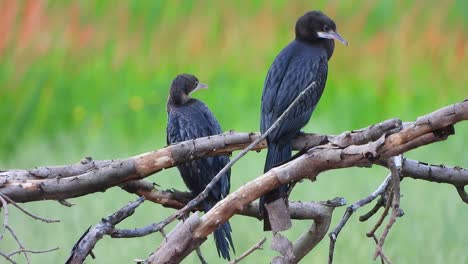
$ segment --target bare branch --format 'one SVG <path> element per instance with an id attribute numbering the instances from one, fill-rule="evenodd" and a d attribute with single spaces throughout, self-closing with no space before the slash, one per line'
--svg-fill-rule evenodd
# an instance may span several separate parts
<path id="1" fill-rule="evenodd" d="M 397 217 L 400 213 L 400 182 L 402 170 L 403 163 L 403 159 L 402 155 L 397 156 L 399 157 L 394 157 L 389 159 L 389 166 L 391 171 L 392 185 L 393 194 L 392 209 L 392 213 L 388 223 L 382 234 L 374 254 L 374 261 L 378 255 L 381 255 L 382 249 L 387 235 L 388 235 L 389 231 L 395 222 Z"/>
<path id="2" fill-rule="evenodd" d="M 392 203 L 391 201 L 393 200 L 393 192 L 390 193 L 390 194 L 384 210 L 381 216 L 377 222 L 376 223 L 372 230 L 367 233 L 366 234 L 367 237 L 375 237 L 375 233 L 377 230 L 381 225 L 387 216 Z"/>
<path id="3" fill-rule="evenodd" d="M 229 264 L 236 264 L 238 263 L 246 257 L 252 253 L 256 250 L 262 250 L 263 248 L 263 244 L 265 243 L 266 239 L 267 238 L 263 238 L 245 252 L 240 256 L 239 257 L 234 259 L 233 261 L 229 262 Z"/>
<path id="4" fill-rule="evenodd" d="M 457 186 L 456 188 L 458 193 L 463 201 L 468 204 L 468 193 L 464 190 L 464 186 Z"/>
<path id="5" fill-rule="evenodd" d="M 444 183 L 451 184 L 455 186 L 463 186 L 468 185 L 468 170 L 459 166 L 451 167 L 443 165 L 435 165 L 413 160 L 408 159 L 404 159 L 402 170 L 403 177 L 423 180 L 433 182 L 440 183 Z"/>
<path id="6" fill-rule="evenodd" d="M 18 245 L 21 250 L 25 248 L 23 244 L 19 239 L 15 232 L 14 231 L 10 226 L 6 226 L 6 228 L 10 233 Z M 30 263 L 29 257 L 27 253 L 28 252 L 23 252 L 23 253 L 28 264 Z"/>
<path id="7" fill-rule="evenodd" d="M 315 220 L 324 218 L 324 214 L 331 214 L 329 207 L 336 207 L 344 204 L 344 198 L 335 198 L 326 202 L 297 202 L 291 201 L 289 205 L 289 212 L 292 219 L 315 219 Z M 126 229 L 114 229 L 109 235 L 114 238 L 129 238 L 146 236 L 153 233 L 162 231 L 162 227 L 160 223 L 154 223 L 140 228 Z M 261 213 L 260 213 L 258 200 L 243 207 L 243 209 L 236 214 L 253 217 L 258 219 L 262 219 Z"/>
<path id="8" fill-rule="evenodd" d="M 4 172 L 0 172 L 0 176 L 8 176 L 9 180 L 16 180 L 39 179 L 49 179 L 64 178 L 82 174 L 87 172 L 101 168 L 105 166 L 108 166 L 111 161 L 107 160 L 99 161 L 95 161 L 90 157 L 86 157 L 82 159 L 82 160 L 75 164 L 56 166 L 46 166 L 38 167 L 28 170 L 11 170 Z"/>
<path id="9" fill-rule="evenodd" d="M 43 222 L 50 223 L 60 222 L 60 220 L 50 219 L 45 218 L 37 216 L 18 205 L 18 204 L 7 196 L 0 192 L 0 196 L 14 206 L 27 215 L 34 219 L 39 220 Z"/>
<path id="10" fill-rule="evenodd" d="M 215 155 L 229 154 L 236 150 L 244 149 L 248 145 L 260 138 L 260 133 L 237 133 L 232 131 L 223 134 L 181 142 L 156 151 L 145 153 L 124 159 L 95 161 L 90 158 L 85 158 L 88 167 L 84 166 L 81 170 L 77 169 L 68 169 L 76 173 L 82 173 L 73 176 L 64 172 L 66 166 L 56 166 L 50 177 L 43 174 L 44 171 L 50 171 L 52 167 L 35 168 L 42 173 L 31 170 L 11 170 L 0 172 L 0 186 L 2 186 L 2 192 L 16 202 L 28 202 L 48 199 L 59 200 L 82 196 L 91 193 L 102 191 L 115 186 L 146 177 L 163 169 L 172 167 L 187 161 Z M 308 148 L 331 142 L 336 145 L 345 146 L 352 144 L 360 145 L 376 139 L 385 133 L 389 134 L 401 125 L 401 121 L 397 119 L 390 119 L 378 124 L 372 125 L 364 129 L 344 133 L 336 137 L 316 134 L 304 134 L 293 139 L 292 146 L 297 150 Z M 267 147 L 265 139 L 251 150 L 258 151 Z M 39 173 L 43 179 L 38 179 L 34 173 Z M 65 178 L 57 177 L 64 174 Z"/>
<path id="11" fill-rule="evenodd" d="M 446 183 L 454 185 L 463 202 L 468 203 L 468 194 L 464 190 L 464 186 L 468 185 L 468 170 L 459 166 L 450 167 L 443 165 L 435 165 L 413 160 L 405 159 L 403 163 L 402 172 L 402 177 L 406 177 L 415 179 L 419 179 L 433 182 L 442 183 Z"/>
<path id="12" fill-rule="evenodd" d="M 309 229 L 300 236 L 293 244 L 293 257 L 294 255 L 293 263 L 297 263 L 311 251 L 315 248 L 315 247 L 325 236 L 329 229 L 331 223 L 332 215 L 334 208 L 345 205 L 346 201 L 342 198 L 337 198 L 324 202 L 319 202 L 322 206 L 323 212 L 320 216 L 315 218 L 312 224 Z"/>
<path id="13" fill-rule="evenodd" d="M 199 246 L 196 250 L 197 256 L 199 257 L 200 263 L 204 264 L 208 264 L 207 263 L 202 254 L 200 247 Z"/>
<path id="14" fill-rule="evenodd" d="M 0 256 L 1 256 L 11 263 L 13 264 L 17 264 L 17 262 L 12 259 L 6 254 L 0 251 Z"/>
<path id="15" fill-rule="evenodd" d="M 180 263 L 180 256 L 187 256 L 191 252 L 197 248 L 201 243 L 197 245 L 191 242 L 191 234 L 194 230 L 200 223 L 201 220 L 198 213 L 194 213 L 188 218 L 184 222 L 180 221 L 167 236 L 167 238 L 160 246 L 157 251 L 152 253 L 144 263 Z M 157 254 L 157 252 L 164 252 L 167 254 Z M 205 241 L 206 237 L 202 238 L 202 240 Z"/>
<path id="16" fill-rule="evenodd" d="M 53 251 L 59 250 L 59 247 L 55 247 L 55 248 L 44 250 L 35 250 L 23 249 L 17 250 L 7 255 L 10 257 L 17 254 L 24 253 L 31 253 L 36 254 L 47 253 Z"/>
<path id="17" fill-rule="evenodd" d="M 100 240 L 104 235 L 108 235 L 112 233 L 115 229 L 115 225 L 119 223 L 134 213 L 136 208 L 145 200 L 141 197 L 135 201 L 128 204 L 113 214 L 107 217 L 102 219 L 97 225 L 92 228 L 88 229 L 82 237 L 78 241 L 72 249 L 71 254 L 66 263 L 69 264 L 78 264 L 83 263 L 86 258 L 91 252 L 98 240 Z"/>
<path id="18" fill-rule="evenodd" d="M 373 208 L 368 212 L 365 214 L 359 217 L 359 221 L 363 222 L 368 220 L 370 218 L 377 213 L 380 208 L 385 206 L 385 199 L 381 196 L 377 201 Z"/>
<path id="19" fill-rule="evenodd" d="M 92 161 L 94 169 L 79 175 L 64 178 L 38 179 L 25 170 L 13 170 L 0 172 L 0 185 L 3 186 L 2 192 L 16 202 L 25 202 L 49 199 L 59 200 L 76 197 L 99 191 L 104 191 L 108 188 L 133 180 L 144 178 L 165 168 L 169 168 L 186 161 L 214 155 L 228 154 L 236 150 L 242 149 L 259 137 L 259 133 L 238 133 L 230 132 L 224 134 L 187 141 L 155 151 L 120 160 L 102 161 Z M 417 130 L 419 134 L 413 136 L 419 136 L 419 143 L 410 137 L 392 138 L 393 142 L 403 141 L 406 149 L 412 149 L 411 144 L 418 146 L 445 139 L 451 130 L 443 131 L 444 124 L 453 124 L 462 120 L 466 120 L 468 115 L 468 100 L 441 109 L 424 117 L 419 118 L 416 122 L 405 124 L 405 131 Z M 293 149 L 299 149 L 321 145 L 331 142 L 335 145 L 342 147 L 352 145 L 360 145 L 375 140 L 375 136 L 381 136 L 383 132 L 387 135 L 395 132 L 402 123 L 396 119 L 391 119 L 365 129 L 344 133 L 337 137 L 311 134 L 297 137 L 293 142 Z M 263 141 L 253 149 L 257 151 L 266 148 L 266 142 Z M 384 156 L 393 156 L 395 153 L 385 153 Z M 431 125 L 427 123 L 428 118 L 432 118 Z M 437 121 L 440 117 L 444 121 Z M 57 176 L 57 173 L 50 176 Z"/>
<path id="20" fill-rule="evenodd" d="M 345 213 L 338 224 L 329 235 L 330 239 L 329 254 L 329 258 L 328 263 L 331 264 L 333 263 L 333 259 L 335 246 L 336 241 L 339 234 L 351 216 L 356 210 L 365 205 L 373 201 L 373 200 L 384 192 L 391 179 L 391 175 L 388 175 L 385 179 L 375 191 L 368 196 L 364 198 L 359 200 L 348 207 L 347 208 Z"/>
<path id="21" fill-rule="evenodd" d="M 54 222 L 54 221 L 36 216 L 30 213 L 16 204 L 16 203 L 4 195 L 0 194 L 0 201 L 2 205 L 4 212 L 4 219 L 3 226 L 2 230 L 0 234 L 0 240 L 3 239 L 6 230 L 8 230 L 11 235 L 18 245 L 19 249 L 9 254 L 4 253 L 0 251 L 0 255 L 8 261 L 12 263 L 17 263 L 10 258 L 17 254 L 23 253 L 25 257 L 27 263 L 30 263 L 29 257 L 27 253 L 44 253 L 52 251 L 58 249 L 58 248 L 46 250 L 32 250 L 26 249 L 14 231 L 9 225 L 8 218 L 9 211 L 8 210 L 8 202 L 9 202 L 18 208 L 23 212 L 32 218 L 44 221 L 48 223 Z"/>
<path id="22" fill-rule="evenodd" d="M 4 211 L 4 218 L 2 230 L 0 234 L 0 240 L 2 240 L 6 230 L 6 228 L 8 225 L 8 207 L 7 202 L 1 195 L 0 197 L 0 202 L 2 203 L 2 207 Z"/>

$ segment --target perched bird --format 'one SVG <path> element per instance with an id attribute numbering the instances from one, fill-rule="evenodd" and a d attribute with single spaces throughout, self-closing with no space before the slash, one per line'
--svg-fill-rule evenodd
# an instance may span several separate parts
<path id="1" fill-rule="evenodd" d="M 292 154 L 291 143 L 292 138 L 299 134 L 302 127 L 307 124 L 324 90 L 328 71 L 328 61 L 334 52 L 334 40 L 338 40 L 347 46 L 347 41 L 337 33 L 335 22 L 320 11 L 309 11 L 298 19 L 295 26 L 295 39 L 284 48 L 276 57 L 267 74 L 262 94 L 261 115 L 261 132 L 264 133 L 280 116 L 300 93 L 308 87 L 312 82 L 316 82 L 315 88 L 310 90 L 303 96 L 301 101 L 293 108 L 285 120 L 267 136 L 268 150 L 264 168 L 264 173 L 290 158 Z M 288 186 L 284 185 L 260 198 L 260 204 L 264 217 L 264 230 L 271 230 L 268 214 L 263 205 L 271 203 L 281 198 L 285 200 Z"/>
<path id="2" fill-rule="evenodd" d="M 214 135 L 222 133 L 221 127 L 213 114 L 205 104 L 199 100 L 190 97 L 191 93 L 199 89 L 207 88 L 207 85 L 200 83 L 195 76 L 187 74 L 181 74 L 174 79 L 170 88 L 170 93 L 167 104 L 168 121 L 167 126 L 167 144 L 171 144 L 193 139 Z M 195 196 L 202 192 L 212 179 L 229 161 L 229 156 L 222 155 L 190 161 L 179 165 L 177 167 L 186 185 Z M 216 184 L 202 203 L 203 208 L 205 212 L 209 211 L 216 203 L 228 195 L 230 187 L 230 169 Z M 233 242 L 231 236 L 231 227 L 228 221 L 220 226 L 214 233 L 214 238 L 218 253 L 225 259 L 230 260 L 229 245 L 235 253 Z"/>

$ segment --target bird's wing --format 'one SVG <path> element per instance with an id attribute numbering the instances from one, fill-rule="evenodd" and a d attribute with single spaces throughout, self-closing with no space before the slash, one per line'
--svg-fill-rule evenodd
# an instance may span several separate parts
<path id="1" fill-rule="evenodd" d="M 320 98 L 324 88 L 327 76 L 327 58 L 325 53 L 321 52 L 318 50 L 307 50 L 295 53 L 289 52 L 282 52 L 276 59 L 271 67 L 266 80 L 262 98 L 262 115 L 261 126 L 262 132 L 265 132 L 281 115 L 301 92 L 314 81 L 316 82 L 316 88 L 310 90 L 292 110 L 283 122 L 279 125 L 278 129 L 274 130 L 267 139 L 271 141 L 275 141 L 288 140 L 295 136 L 293 133 L 298 131 L 308 122 L 313 111 Z"/>
<path id="2" fill-rule="evenodd" d="M 186 106 L 172 108 L 168 115 L 167 136 L 168 144 L 178 143 L 179 142 L 218 134 L 222 133 L 220 125 L 210 110 L 201 102 L 197 100 Z M 187 162 L 178 166 L 180 172 L 187 186 L 193 191 L 197 193 L 202 191 L 211 180 L 229 161 L 228 156 L 215 156 Z M 228 194 L 229 190 L 229 185 L 230 171 L 228 171 L 225 176 L 216 184 L 219 185 L 212 189 L 212 195 L 218 199 Z"/>

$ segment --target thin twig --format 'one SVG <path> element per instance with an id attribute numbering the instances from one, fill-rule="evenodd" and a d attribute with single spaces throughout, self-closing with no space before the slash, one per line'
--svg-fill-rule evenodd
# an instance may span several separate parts
<path id="1" fill-rule="evenodd" d="M 2 197 L 11 204 L 27 215 L 34 219 L 42 221 L 48 223 L 60 222 L 60 220 L 50 219 L 44 218 L 37 216 L 18 205 L 18 204 L 7 196 L 0 192 L 0 196 Z"/>
<path id="2" fill-rule="evenodd" d="M 0 234 L 0 239 L 1 241 L 4 235 L 6 230 L 6 228 L 8 225 L 8 205 L 6 201 L 3 197 L 0 196 L 0 202 L 2 203 L 2 207 L 4 212 L 4 219 L 3 226 L 2 230 Z"/>
<path id="3" fill-rule="evenodd" d="M 366 232 L 366 236 L 371 237 L 375 236 L 375 233 L 377 230 L 381 225 L 387 216 L 390 208 L 391 206 L 391 201 L 393 198 L 393 193 L 394 192 L 390 193 L 387 203 L 383 212 L 381 216 L 372 229 L 372 230 L 367 233 Z"/>
<path id="4" fill-rule="evenodd" d="M 6 254 L 0 251 L 0 256 L 1 256 L 11 263 L 13 264 L 17 264 L 17 262 L 12 259 Z"/>
<path id="5" fill-rule="evenodd" d="M 374 261 L 379 254 L 381 254 L 382 248 L 389 231 L 395 222 L 399 214 L 400 194 L 400 187 L 401 171 L 403 160 L 402 155 L 398 155 L 400 156 L 394 157 L 389 159 L 389 165 L 391 172 L 392 176 L 393 198 L 392 214 L 391 215 L 389 221 L 380 238 L 374 254 Z"/>
<path id="6" fill-rule="evenodd" d="M 456 186 L 457 191 L 459 195 L 463 202 L 464 202 L 468 204 L 468 193 L 464 190 L 464 186 Z"/>
<path id="7" fill-rule="evenodd" d="M 161 228 L 160 232 L 164 239 L 167 239 L 167 236 L 163 228 L 162 230 Z"/>
<path id="8" fill-rule="evenodd" d="M 50 220 L 41 218 L 34 215 L 25 210 L 20 207 L 13 201 L 6 196 L 0 193 L 0 202 L 2 203 L 2 207 L 4 211 L 4 219 L 3 226 L 2 230 L 0 234 L 0 240 L 2 239 L 7 229 L 10 232 L 12 236 L 17 243 L 19 247 L 19 249 L 9 254 L 6 254 L 0 251 L 0 255 L 8 261 L 12 263 L 17 263 L 11 259 L 12 256 L 23 253 L 26 259 L 27 263 L 31 263 L 29 257 L 27 253 L 44 253 L 59 249 L 58 247 L 53 249 L 43 250 L 32 250 L 26 249 L 15 233 L 13 229 L 8 225 L 8 202 L 9 202 L 21 210 L 21 211 L 35 219 L 51 221 Z"/>
<path id="9" fill-rule="evenodd" d="M 23 249 L 17 250 L 7 255 L 10 257 L 17 254 L 25 252 L 29 253 L 38 254 L 43 253 L 47 253 L 52 251 L 59 250 L 59 247 L 54 248 L 45 250 L 33 250 Z"/>
<path id="10" fill-rule="evenodd" d="M 244 149 L 238 154 L 222 169 L 216 175 L 200 194 L 199 194 L 182 208 L 164 220 L 157 224 L 157 229 L 152 232 L 157 232 L 161 228 L 166 226 L 177 218 L 181 217 L 189 212 L 202 201 L 206 198 L 208 194 L 225 173 L 240 159 L 247 153 L 266 138 L 271 132 L 279 126 L 279 125 L 286 117 L 292 109 L 308 91 L 312 88 L 316 86 L 316 82 L 312 82 L 304 91 L 302 91 L 290 105 L 272 125 L 268 130 L 259 137 L 246 148 Z"/>
<path id="11" fill-rule="evenodd" d="M 347 208 L 345 213 L 338 224 L 329 235 L 330 239 L 329 254 L 329 259 L 328 263 L 331 264 L 333 263 L 333 258 L 335 246 L 336 241 L 339 234 L 351 216 L 356 210 L 365 205 L 369 203 L 384 192 L 391 179 L 391 175 L 388 175 L 385 179 L 375 191 L 368 196 L 364 198 L 359 200 L 348 207 Z"/>
<path id="12" fill-rule="evenodd" d="M 196 250 L 196 252 L 201 264 L 207 264 L 207 263 L 202 254 L 200 247 L 197 247 Z"/>
<path id="13" fill-rule="evenodd" d="M 381 260 L 381 264 L 386 264 L 384 263 L 391 264 L 393 263 L 388 259 L 382 249 L 379 253 L 380 258 Z M 376 236 L 374 234 L 372 237 L 376 245 L 378 245 L 378 240 Z"/>
<path id="14" fill-rule="evenodd" d="M 266 239 L 267 238 L 263 238 L 263 239 L 259 241 L 245 252 L 242 255 L 230 262 L 228 263 L 231 264 L 236 264 L 238 263 L 246 257 L 256 250 L 262 250 L 263 248 L 263 244 L 265 243 Z"/>
<path id="15" fill-rule="evenodd" d="M 376 236 L 374 234 L 372 237 L 376 245 L 378 245 L 378 240 Z M 381 256 L 380 254 L 381 264 L 385 264 L 384 259 L 383 253 Z"/>
<path id="16" fill-rule="evenodd" d="M 6 226 L 6 228 L 11 234 L 14 239 L 17 243 L 20 249 L 25 249 L 24 245 L 21 242 L 13 230 L 10 226 Z M 28 264 L 30 264 L 29 256 L 28 256 L 27 252 L 23 252 L 24 255 Z"/>
<path id="17" fill-rule="evenodd" d="M 382 196 L 381 198 L 379 198 L 373 208 L 363 215 L 362 214 L 359 218 L 359 221 L 363 222 L 368 220 L 369 219 L 377 213 L 382 206 L 383 208 L 385 204 L 385 200 Z"/>

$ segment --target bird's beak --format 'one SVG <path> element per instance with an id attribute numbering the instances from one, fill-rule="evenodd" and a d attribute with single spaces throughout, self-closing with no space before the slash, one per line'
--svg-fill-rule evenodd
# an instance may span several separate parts
<path id="1" fill-rule="evenodd" d="M 198 90 L 203 89 L 207 89 L 208 87 L 207 85 L 202 83 L 198 83 L 196 87 L 195 86 L 195 90 L 194 88 L 190 93 L 192 93 Z"/>
<path id="2" fill-rule="evenodd" d="M 318 37 L 323 38 L 330 39 L 334 39 L 339 41 L 345 45 L 348 46 L 348 42 L 338 33 L 332 30 L 331 30 L 327 32 L 317 32 Z"/>

